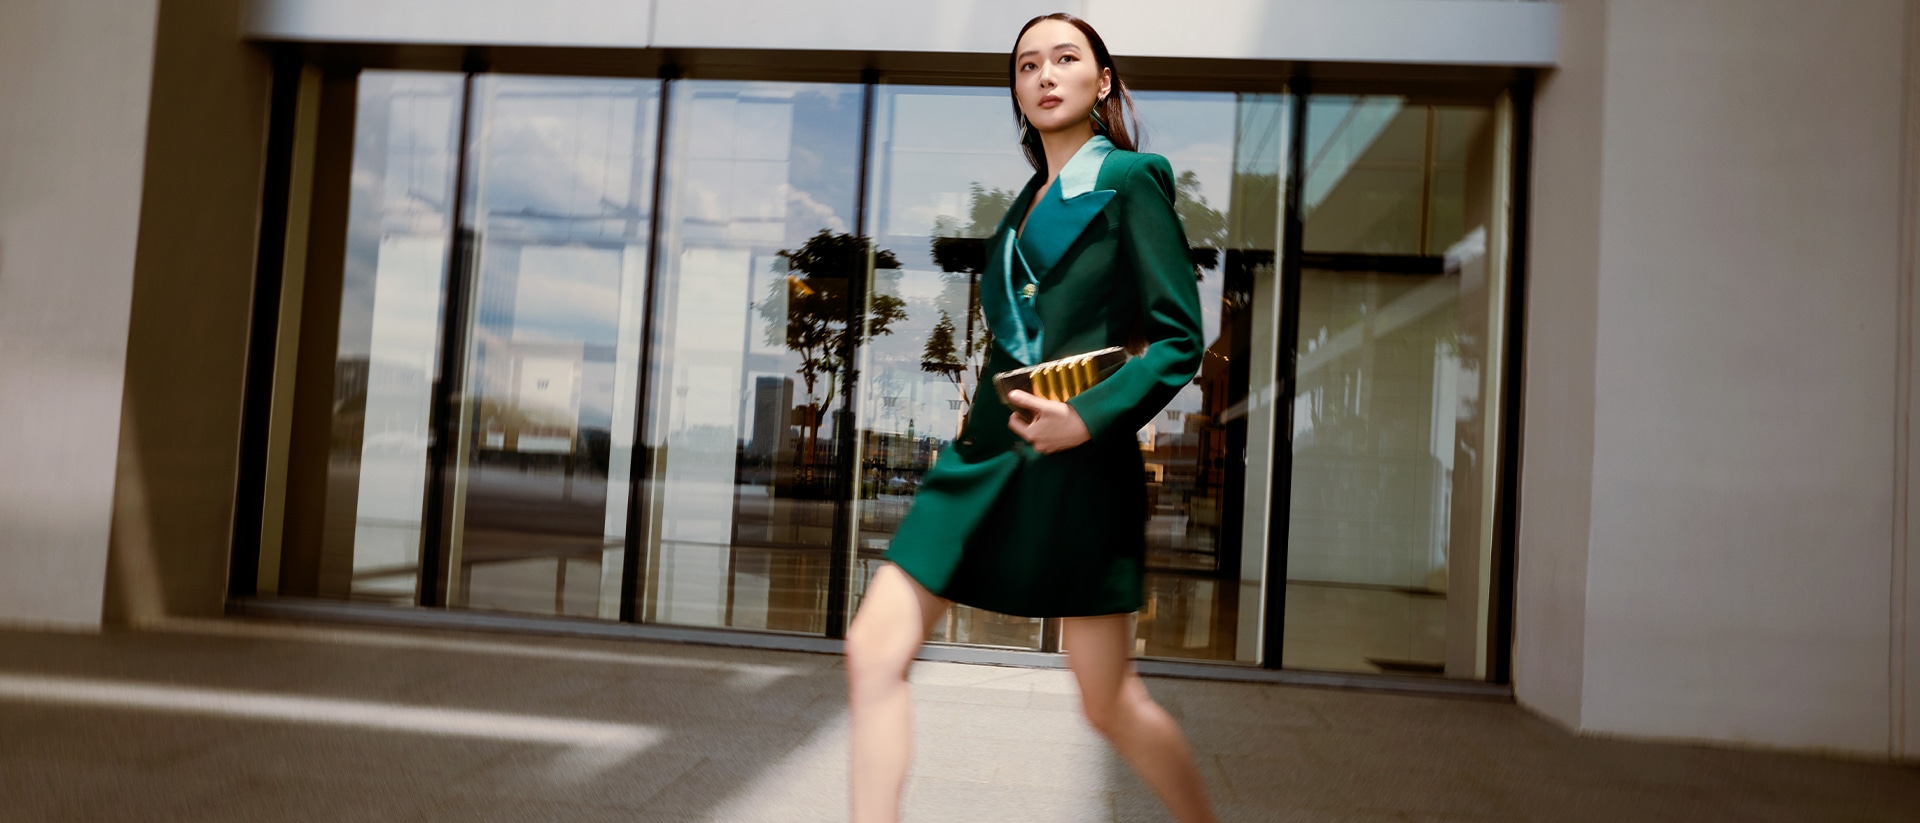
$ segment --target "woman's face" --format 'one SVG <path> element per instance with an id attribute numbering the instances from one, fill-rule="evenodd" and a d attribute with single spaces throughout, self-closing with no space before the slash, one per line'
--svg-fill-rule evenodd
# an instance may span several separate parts
<path id="1" fill-rule="evenodd" d="M 1109 93 L 1110 73 L 1099 66 L 1088 40 L 1078 28 L 1062 20 L 1044 20 L 1027 30 L 1015 47 L 1014 91 L 1022 111 L 1033 128 L 1043 133 L 1055 131 L 1087 121 L 1097 101 Z"/>

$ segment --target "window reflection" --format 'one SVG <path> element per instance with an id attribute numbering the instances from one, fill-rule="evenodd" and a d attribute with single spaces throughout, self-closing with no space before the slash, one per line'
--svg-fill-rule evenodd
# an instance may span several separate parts
<path id="1" fill-rule="evenodd" d="M 862 400 L 859 406 L 863 447 L 857 517 L 858 553 L 856 595 L 873 575 L 926 470 L 959 431 L 991 342 L 979 313 L 978 285 L 986 260 L 985 243 L 1031 173 L 1008 122 L 1005 89 L 919 86 L 882 86 L 875 110 L 871 231 L 878 245 L 892 251 L 892 266 L 879 267 L 872 280 L 872 300 L 897 300 L 904 315 L 894 326 L 895 334 L 873 338 L 861 353 Z M 937 641 L 1030 648 L 1040 647 L 1042 622 L 959 606 L 952 609 L 930 638 Z"/>
<path id="2" fill-rule="evenodd" d="M 840 355 L 845 336 L 859 332 L 848 295 L 853 278 L 867 276 L 865 241 L 853 234 L 862 117 L 860 86 L 687 80 L 673 84 L 662 261 L 649 430 L 657 479 L 643 608 L 647 619 L 667 623 L 823 633 L 832 554 L 846 543 L 834 535 L 840 421 L 853 375 Z M 866 318 L 876 334 L 891 322 L 884 306 Z"/>
<path id="3" fill-rule="evenodd" d="M 462 80 L 456 75 L 369 71 L 357 83 L 345 246 L 340 278 L 337 350 L 328 423 L 323 514 L 291 525 L 283 537 L 280 592 L 413 603 L 418 572 L 431 388 L 437 364 Z"/>
<path id="4" fill-rule="evenodd" d="M 1278 319 L 1278 292 L 1275 265 L 1281 201 L 1279 179 L 1288 131 L 1286 97 L 1278 95 L 1145 92 L 1135 95 L 1151 141 L 1143 149 L 1167 156 L 1175 174 L 1176 206 L 1192 250 L 1208 347 L 1198 375 L 1139 436 L 1149 476 L 1148 601 L 1138 623 L 1137 651 L 1151 656 L 1256 662 L 1259 658 L 1260 609 L 1266 547 L 1264 533 L 1269 496 L 1267 454 L 1248 447 L 1264 445 L 1272 424 L 1271 402 L 1252 394 L 1254 374 L 1264 388 L 1274 375 L 1272 330 Z"/>
<path id="5" fill-rule="evenodd" d="M 1304 190 L 1305 248 L 1310 251 L 1380 254 L 1438 255 L 1462 239 L 1468 228 L 1463 210 L 1468 162 L 1473 141 L 1483 138 L 1492 115 L 1489 108 L 1413 105 L 1398 97 L 1316 96 L 1308 104 L 1307 182 Z"/>
<path id="6" fill-rule="evenodd" d="M 325 442 L 324 511 L 288 515 L 280 591 L 413 603 L 419 575 L 430 413 L 442 338 L 462 340 L 460 397 L 448 426 L 447 602 L 454 607 L 617 618 L 632 475 L 642 476 L 640 620 L 827 634 L 830 592 L 846 585 L 851 614 L 926 470 L 959 428 L 991 342 L 977 311 L 986 240 L 1031 172 L 1016 148 L 1002 87 L 874 86 L 871 156 L 861 159 L 863 87 L 854 84 L 673 81 L 665 153 L 657 146 L 660 81 L 474 75 L 467 168 L 456 169 L 464 76 L 365 71 L 358 80 L 338 319 L 309 295 L 308 313 L 339 329 L 330 387 L 322 363 L 301 370 L 332 402 L 296 423 L 315 464 Z M 1281 306 L 1277 256 L 1291 105 L 1284 95 L 1146 92 L 1137 95 L 1151 150 L 1169 157 L 1202 301 L 1207 352 L 1197 377 L 1138 435 L 1151 500 L 1147 590 L 1135 650 L 1147 656 L 1258 662 L 1270 530 L 1288 528 L 1286 667 L 1483 675 L 1493 486 L 1504 300 L 1502 105 L 1439 105 L 1404 97 L 1317 97 L 1307 102 L 1300 302 Z M 957 607 L 933 633 L 937 641 L 1040 649 L 1044 622 Z M 462 173 L 473 256 L 460 335 L 442 329 L 455 181 Z M 1275 418 L 1292 420 L 1292 508 L 1270 511 Z M 1300 313 L 1296 395 L 1275 399 L 1285 312 Z M 309 486 L 289 508 L 319 509 L 320 471 L 302 465 Z M 654 168 L 663 156 L 662 214 L 654 221 Z"/>
<path id="7" fill-rule="evenodd" d="M 469 175 L 478 248 L 464 401 L 456 426 L 455 530 L 449 548 L 449 603 L 460 607 L 617 618 L 636 387 L 659 82 L 653 81 L 485 76 L 476 79 L 474 132 Z"/>
<path id="8" fill-rule="evenodd" d="M 1485 569 L 1490 555 L 1495 393 L 1486 352 L 1495 350 L 1504 286 L 1487 241 L 1504 233 L 1493 196 L 1498 140 L 1494 107 L 1439 107 L 1399 98 L 1318 97 L 1309 105 L 1305 241 L 1307 254 L 1301 281 L 1298 381 L 1294 404 L 1294 463 L 1288 549 L 1285 667 L 1483 676 Z"/>

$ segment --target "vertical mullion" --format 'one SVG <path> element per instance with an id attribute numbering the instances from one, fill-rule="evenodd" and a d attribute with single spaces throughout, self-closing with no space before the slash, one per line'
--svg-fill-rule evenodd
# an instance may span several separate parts
<path id="1" fill-rule="evenodd" d="M 249 341 L 245 366 L 237 483 L 228 585 L 228 597 L 250 597 L 258 592 L 267 479 L 276 354 L 281 325 L 280 318 L 294 161 L 304 61 L 283 53 L 274 60 L 264 181 L 259 220 L 254 290 L 250 315 Z"/>
<path id="2" fill-rule="evenodd" d="M 648 257 L 637 361 L 636 399 L 629 471 L 627 513 L 619 615 L 620 622 L 638 622 L 641 579 L 646 575 L 647 535 L 651 528 L 650 493 L 654 479 L 653 460 L 647 434 L 653 410 L 649 404 L 652 383 L 655 321 L 663 255 L 662 218 L 671 94 L 680 72 L 670 63 L 661 67 L 648 232 Z"/>
<path id="3" fill-rule="evenodd" d="M 1227 402 L 1248 403 L 1251 378 L 1251 331 L 1249 324 L 1253 317 L 1253 273 L 1256 263 L 1255 248 L 1239 220 L 1230 216 L 1245 207 L 1239 186 L 1230 183 L 1228 199 L 1229 232 L 1225 246 L 1220 250 L 1224 297 L 1239 293 L 1245 296 L 1239 303 L 1222 302 L 1220 332 L 1225 339 L 1231 319 L 1234 337 L 1227 340 L 1228 358 Z M 1249 431 L 1249 416 L 1243 415 L 1225 423 L 1219 434 L 1224 440 L 1219 489 L 1221 512 L 1213 573 L 1217 580 L 1238 582 L 1242 569 Z M 1235 93 L 1232 160 L 1233 180 L 1240 178 L 1248 95 Z M 1203 462 L 1208 451 L 1203 443 L 1201 453 Z M 1216 621 L 1222 614 L 1216 609 Z"/>
<path id="4" fill-rule="evenodd" d="M 1492 590 L 1484 594 L 1493 599 L 1488 679 L 1499 684 L 1511 681 L 1518 513 L 1523 418 L 1521 406 L 1524 392 L 1525 295 L 1533 107 L 1533 77 L 1524 74 L 1510 91 L 1512 140 L 1510 157 L 1504 159 L 1511 164 L 1508 229 L 1506 349 L 1501 355 L 1503 372 L 1502 423 L 1496 506 L 1497 537 L 1494 543 Z"/>
<path id="5" fill-rule="evenodd" d="M 862 71 L 862 117 L 853 222 L 865 248 L 865 262 L 860 271 L 849 274 L 845 320 L 847 329 L 840 354 L 843 372 L 842 407 L 837 427 L 836 480 L 834 520 L 829 561 L 829 578 L 825 635 L 831 639 L 845 637 L 853 555 L 857 552 L 858 530 L 853 515 L 860 486 L 858 477 L 861 447 L 857 417 L 859 400 L 856 358 L 864 336 L 868 285 L 873 273 L 874 249 L 867 225 L 867 205 L 873 140 L 874 112 L 878 74 L 873 68 Z"/>
<path id="6" fill-rule="evenodd" d="M 1290 114 L 1283 226 L 1281 269 L 1281 327 L 1278 333 L 1279 352 L 1277 390 L 1274 401 L 1273 478 L 1270 501 L 1264 630 L 1261 665 L 1270 669 L 1280 669 L 1283 655 L 1288 551 L 1293 460 L 1293 413 L 1297 379 L 1303 223 L 1302 208 L 1305 168 L 1307 102 L 1311 92 L 1310 80 L 1299 76 L 1290 83 Z"/>
<path id="7" fill-rule="evenodd" d="M 1435 171 L 1437 163 L 1438 106 L 1428 104 L 1425 109 L 1419 228 L 1416 254 L 1429 255 L 1434 253 L 1431 248 L 1432 238 L 1433 207 L 1435 194 Z"/>
<path id="8" fill-rule="evenodd" d="M 433 382 L 428 453 L 428 476 L 421 523 L 419 605 L 444 608 L 449 574 L 447 544 L 453 534 L 448 499 L 457 492 L 454 472 L 447 463 L 458 452 L 452 448 L 455 409 L 463 392 L 467 331 L 467 306 L 471 283 L 474 236 L 465 226 L 469 162 L 476 66 L 466 66 L 458 118 L 449 246 L 437 380 Z"/>

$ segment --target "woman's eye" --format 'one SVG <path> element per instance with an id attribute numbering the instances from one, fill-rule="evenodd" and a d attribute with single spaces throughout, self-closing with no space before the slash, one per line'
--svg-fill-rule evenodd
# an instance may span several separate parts
<path id="1" fill-rule="evenodd" d="M 1036 66 L 1031 62 L 1027 62 L 1020 65 L 1020 71 L 1028 71 L 1034 68 Z"/>
<path id="2" fill-rule="evenodd" d="M 1073 55 L 1068 54 L 1060 56 L 1059 60 L 1063 63 L 1075 61 L 1078 59 Z"/>

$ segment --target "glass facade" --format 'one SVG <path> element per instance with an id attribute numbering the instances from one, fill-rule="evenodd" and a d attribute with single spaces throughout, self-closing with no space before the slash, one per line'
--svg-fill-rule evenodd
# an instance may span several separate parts
<path id="1" fill-rule="evenodd" d="M 357 87 L 344 245 L 330 298 L 335 315 L 308 321 L 336 330 L 334 367 L 307 391 L 332 390 L 322 406 L 324 416 L 299 420 L 312 444 L 290 493 L 301 495 L 314 516 L 290 518 L 281 548 L 279 589 L 284 592 L 402 603 L 413 603 L 420 576 L 432 393 L 442 340 L 445 287 L 452 233 L 463 81 L 459 75 L 367 72 Z"/>
<path id="2" fill-rule="evenodd" d="M 673 85 L 663 196 L 661 268 L 646 438 L 654 477 L 642 604 L 648 622 L 825 633 L 835 557 L 846 543 L 835 522 L 845 483 L 843 425 L 853 379 L 845 359 L 853 283 L 868 276 L 864 240 L 855 234 L 863 93 L 859 85 L 684 80 Z M 883 334 L 888 320 L 883 309 L 870 323 Z"/>
<path id="3" fill-rule="evenodd" d="M 861 355 L 861 490 L 856 502 L 858 551 L 856 595 L 872 576 L 926 469 L 957 433 L 979 381 L 986 356 L 986 328 L 979 312 L 978 285 L 986 260 L 985 243 L 1032 172 L 1018 148 L 1004 90 L 995 87 L 879 86 L 874 117 L 874 154 L 867 225 L 877 247 L 869 304 L 891 306 L 898 316 L 886 334 L 872 334 Z M 996 614 L 962 606 L 952 609 L 935 631 L 934 640 L 1031 649 L 1043 647 L 1044 621 Z"/>
<path id="4" fill-rule="evenodd" d="M 648 256 L 659 81 L 476 76 L 468 161 L 467 231 L 475 252 L 465 314 L 471 321 L 460 371 L 467 387 L 452 423 L 453 463 L 445 602 L 452 606 L 540 614 L 613 617 L 618 615 L 635 385 Z"/>
<path id="5" fill-rule="evenodd" d="M 1248 524 L 1264 524 L 1270 495 L 1265 458 L 1249 458 L 1249 431 L 1272 428 L 1271 410 L 1248 402 L 1254 375 L 1271 382 L 1274 366 L 1270 341 L 1256 347 L 1253 338 L 1272 327 L 1255 319 L 1271 316 L 1277 300 L 1281 170 L 1289 137 L 1289 101 L 1285 95 L 1175 92 L 1143 92 L 1136 95 L 1140 116 L 1148 125 L 1146 150 L 1167 156 L 1176 177 L 1176 209 L 1186 229 L 1200 292 L 1206 354 L 1197 377 L 1139 437 L 1150 475 L 1148 601 L 1140 616 L 1136 651 L 1147 656 L 1258 662 L 1267 544 L 1258 529 L 1249 534 Z"/>
<path id="6" fill-rule="evenodd" d="M 295 448 L 287 506 L 316 510 L 275 543 L 278 594 L 839 637 L 927 469 L 958 431 L 986 355 L 977 295 L 986 239 L 1032 172 L 1016 146 L 1004 87 L 680 78 L 666 80 L 364 70 L 330 121 L 352 132 L 349 205 L 332 219 L 346 248 L 334 308 L 310 282 L 305 319 L 339 326 L 323 499 L 316 506 Z M 1196 379 L 1136 436 L 1148 471 L 1148 601 L 1139 616 L 1136 652 L 1147 657 L 1296 668 L 1485 677 L 1492 519 L 1505 307 L 1504 167 L 1511 125 L 1499 100 L 1470 105 L 1391 96 L 1288 95 L 1281 84 L 1266 92 L 1136 91 L 1147 149 L 1169 158 L 1203 307 L 1207 354 Z M 934 642 L 1055 652 L 1053 624 L 958 607 L 933 632 Z M 318 538 L 292 533 L 317 520 Z"/>
<path id="7" fill-rule="evenodd" d="M 1498 436 L 1488 436 L 1500 395 L 1491 371 L 1504 303 L 1499 264 L 1488 255 L 1501 205 L 1493 184 L 1499 144 L 1494 106 L 1432 105 L 1403 97 L 1324 96 L 1307 104 L 1303 232 L 1292 436 L 1292 484 L 1288 517 L 1285 667 L 1323 670 L 1384 671 L 1478 676 L 1484 665 L 1482 616 L 1492 524 L 1491 494 Z"/>

